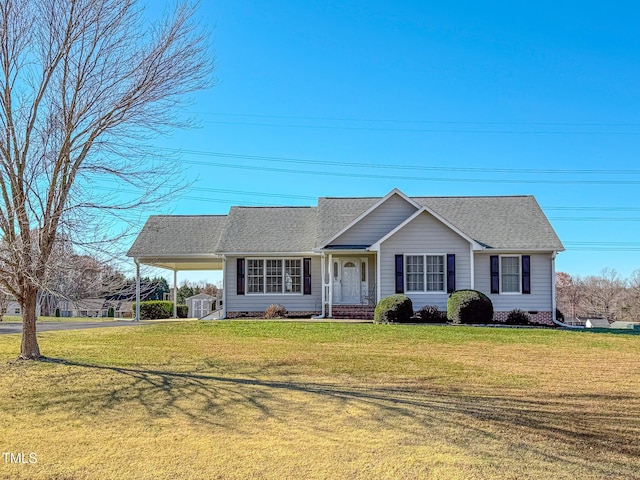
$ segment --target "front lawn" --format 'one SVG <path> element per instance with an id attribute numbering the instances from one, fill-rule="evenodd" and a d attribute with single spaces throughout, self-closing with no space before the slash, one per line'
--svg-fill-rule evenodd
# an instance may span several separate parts
<path id="1" fill-rule="evenodd" d="M 18 335 L 0 336 L 0 451 L 34 453 L 37 463 L 14 464 L 0 459 L 0 479 L 196 479 L 299 478 L 309 479 L 434 478 L 559 479 L 638 478 L 640 464 L 640 337 L 546 330 L 354 324 L 253 322 L 191 322 L 134 327 L 40 333 L 41 351 L 54 359 L 48 362 L 16 362 L 20 339 Z"/>

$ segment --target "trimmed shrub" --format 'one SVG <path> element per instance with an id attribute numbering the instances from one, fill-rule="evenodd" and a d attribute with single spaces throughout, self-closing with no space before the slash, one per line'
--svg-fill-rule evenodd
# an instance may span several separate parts
<path id="1" fill-rule="evenodd" d="M 427 305 L 420 308 L 415 314 L 413 318 L 417 323 L 442 323 L 446 322 L 447 318 L 446 312 L 440 311 L 437 306 L 431 306 Z"/>
<path id="2" fill-rule="evenodd" d="M 140 320 L 161 319 L 165 319 L 173 317 L 173 302 L 169 301 L 144 301 L 140 303 Z M 136 304 L 135 301 L 132 306 L 132 310 L 135 316 Z"/>
<path id="3" fill-rule="evenodd" d="M 178 304 L 177 307 L 177 317 L 180 318 L 187 318 L 188 316 L 188 306 L 186 305 Z M 172 307 L 173 309 L 173 305 L 172 303 Z"/>
<path id="4" fill-rule="evenodd" d="M 113 307 L 109 307 L 107 315 L 107 317 L 114 318 L 115 316 L 115 312 Z"/>
<path id="5" fill-rule="evenodd" d="M 519 309 L 514 309 L 509 312 L 506 319 L 504 323 L 507 325 L 528 325 L 532 324 L 531 318 L 527 313 Z"/>
<path id="6" fill-rule="evenodd" d="M 411 299 L 403 295 L 397 294 L 381 299 L 375 307 L 374 316 L 374 323 L 393 323 L 410 322 L 413 315 L 413 308 Z"/>
<path id="7" fill-rule="evenodd" d="M 491 323 L 493 318 L 493 306 L 491 301 L 486 295 L 481 292 L 473 290 L 459 290 L 452 293 L 448 299 L 447 310 L 447 319 L 454 324 L 482 324 Z"/>
<path id="8" fill-rule="evenodd" d="M 284 318 L 286 317 L 287 312 L 284 306 L 275 304 L 271 304 L 273 305 L 269 305 L 265 311 L 264 316 L 265 319 Z"/>

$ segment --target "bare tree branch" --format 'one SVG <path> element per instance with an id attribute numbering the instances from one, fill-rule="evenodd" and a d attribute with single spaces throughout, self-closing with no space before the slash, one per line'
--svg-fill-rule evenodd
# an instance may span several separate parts
<path id="1" fill-rule="evenodd" d="M 194 19 L 195 7 L 185 1 L 156 24 L 145 26 L 143 11 L 135 0 L 5 0 L 0 3 L 0 267 L 0 286 L 16 297 L 22 308 L 24 323 L 21 358 L 38 358 L 40 354 L 35 333 L 35 308 L 38 292 L 53 292 L 52 271 L 56 268 L 51 258 L 60 254 L 72 239 L 85 248 L 92 244 L 104 253 L 110 239 L 120 234 L 106 227 L 105 215 L 151 206 L 182 186 L 178 163 L 155 155 L 147 141 L 176 127 L 190 126 L 176 112 L 185 102 L 185 95 L 212 85 L 213 60 L 207 48 L 207 37 Z M 106 194 L 98 189 L 115 184 L 113 191 Z M 130 186 L 134 192 L 123 192 L 122 185 Z"/>

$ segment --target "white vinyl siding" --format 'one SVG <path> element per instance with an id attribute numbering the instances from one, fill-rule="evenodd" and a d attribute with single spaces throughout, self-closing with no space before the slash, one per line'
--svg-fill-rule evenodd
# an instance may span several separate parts
<path id="1" fill-rule="evenodd" d="M 237 256 L 227 256 L 225 278 L 226 300 L 226 308 L 228 312 L 246 312 L 265 311 L 270 304 L 282 304 L 289 312 L 304 311 L 321 312 L 321 275 L 320 256 L 309 256 L 311 260 L 311 295 L 285 293 L 259 294 L 249 294 L 248 287 L 245 295 L 237 295 Z M 247 281 L 248 283 L 249 261 L 265 259 L 246 258 L 245 266 Z M 285 257 L 280 259 L 284 261 Z"/>
<path id="2" fill-rule="evenodd" d="M 431 272 L 430 277 L 432 285 L 442 283 L 441 292 L 412 292 L 405 286 L 405 294 L 412 300 L 415 311 L 425 305 L 436 305 L 442 310 L 446 310 L 448 295 L 446 291 L 446 254 L 456 254 L 456 289 L 471 289 L 471 278 L 470 245 L 468 241 L 426 211 L 415 218 L 380 245 L 380 294 L 381 298 L 395 294 L 395 255 L 414 256 L 425 256 L 425 252 L 436 252 L 442 259 L 443 263 L 444 277 L 436 271 Z M 405 283 L 407 273 L 405 263 Z M 428 281 L 425 277 L 425 288 Z M 426 278 L 426 261 L 425 263 L 425 276 Z"/>
<path id="3" fill-rule="evenodd" d="M 358 222 L 337 238 L 330 243 L 333 245 L 370 245 L 377 241 L 413 214 L 414 214 L 417 208 L 409 203 L 400 196 L 396 194 L 391 196 L 385 201 Z"/>
<path id="4" fill-rule="evenodd" d="M 475 289 L 485 293 L 492 301 L 495 311 L 509 311 L 516 308 L 526 311 L 552 311 L 551 262 L 552 253 L 522 253 L 530 255 L 530 276 L 531 294 L 510 295 L 491 293 L 490 282 L 491 275 L 490 262 L 491 252 L 476 252 L 474 269 L 475 275 Z M 502 257 L 517 256 L 521 257 L 520 253 L 510 255 L 504 253 Z"/>

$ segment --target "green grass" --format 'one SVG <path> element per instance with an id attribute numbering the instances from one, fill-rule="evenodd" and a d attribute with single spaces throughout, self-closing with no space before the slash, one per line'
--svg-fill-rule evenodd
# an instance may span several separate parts
<path id="1" fill-rule="evenodd" d="M 640 471 L 640 337 L 544 330 L 354 324 L 253 322 L 191 322 L 147 326 L 41 333 L 41 351 L 54 359 L 48 362 L 16 362 L 19 335 L 0 336 L 0 451 L 37 453 L 37 464 L 15 465 L 0 463 L 0 479 L 81 479 L 348 478 L 519 479 L 560 478 L 637 478 Z"/>

